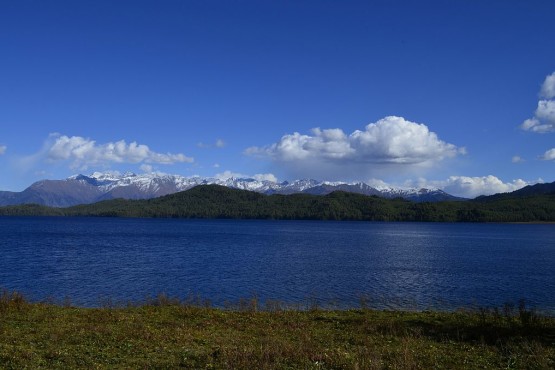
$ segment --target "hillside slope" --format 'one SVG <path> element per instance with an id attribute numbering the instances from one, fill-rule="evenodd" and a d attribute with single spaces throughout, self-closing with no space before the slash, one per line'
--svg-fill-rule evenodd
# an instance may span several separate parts
<path id="1" fill-rule="evenodd" d="M 175 175 L 151 173 L 138 175 L 133 173 L 118 174 L 96 172 L 89 176 L 81 175 L 75 175 L 63 180 L 44 180 L 34 183 L 22 192 L 0 192 L 0 205 L 37 204 L 55 207 L 68 207 L 81 204 L 89 204 L 104 200 L 121 198 L 128 199 L 150 199 L 187 190 L 199 185 L 220 185 L 235 189 L 248 190 L 264 194 L 286 194 L 305 193 L 317 195 L 325 195 L 335 191 L 344 191 L 367 195 L 375 195 L 386 198 L 394 198 L 398 197 L 418 202 L 454 200 L 465 200 L 453 196 L 437 189 L 416 188 L 412 189 L 382 188 L 378 189 L 361 182 L 353 183 L 317 181 L 312 179 L 278 182 L 248 178 L 241 178 L 231 177 L 226 179 L 216 178 L 186 177 Z"/>
<path id="2" fill-rule="evenodd" d="M 130 200 L 118 199 L 65 208 L 52 208 L 26 205 L 20 206 L 0 207 L 0 215 L 45 215 L 131 217 L 198 218 L 273 219 L 353 220 L 376 221 L 423 221 L 446 222 L 555 222 L 555 194 L 509 197 L 491 201 L 443 202 L 433 202 L 415 203 L 400 198 L 390 199 L 338 191 L 322 196 L 306 194 L 268 195 L 216 185 L 200 185 L 189 190 L 152 199 L 142 200 Z"/>

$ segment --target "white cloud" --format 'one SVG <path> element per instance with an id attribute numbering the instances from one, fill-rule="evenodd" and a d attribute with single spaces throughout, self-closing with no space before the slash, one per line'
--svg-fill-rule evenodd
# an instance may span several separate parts
<path id="1" fill-rule="evenodd" d="M 540 158 L 540 159 L 547 160 L 555 160 L 555 148 L 553 148 L 551 149 L 546 151 Z"/>
<path id="2" fill-rule="evenodd" d="M 520 128 L 524 130 L 527 130 L 540 133 L 549 132 L 551 129 L 551 125 L 544 125 L 536 118 L 529 118 L 531 119 L 527 119 L 521 124 Z"/>
<path id="3" fill-rule="evenodd" d="M 128 144 L 123 140 L 102 144 L 98 144 L 93 140 L 77 136 L 67 137 L 69 136 L 55 134 L 50 136 L 53 141 L 49 143 L 46 152 L 47 159 L 51 161 L 71 161 L 71 168 L 86 168 L 90 166 L 106 165 L 110 163 L 144 163 L 171 164 L 182 162 L 192 163 L 193 159 L 182 154 L 158 153 L 151 150 L 147 145 L 139 144 L 132 142 Z"/>
<path id="4" fill-rule="evenodd" d="M 152 173 L 154 169 L 152 165 L 144 164 L 143 163 L 140 167 L 140 169 L 146 173 Z"/>
<path id="5" fill-rule="evenodd" d="M 419 189 L 423 188 L 434 189 L 440 189 L 452 195 L 467 198 L 474 198 L 481 195 L 490 195 L 494 194 L 514 191 L 531 184 L 544 182 L 541 178 L 533 182 L 529 182 L 521 179 L 517 179 L 509 182 L 505 182 L 493 175 L 479 177 L 457 176 L 452 176 L 444 180 L 428 180 L 424 178 L 419 178 L 411 180 L 407 180 L 401 185 L 387 183 L 379 179 L 371 179 L 365 183 L 376 188 L 396 188 L 405 189 L 414 188 Z"/>
<path id="6" fill-rule="evenodd" d="M 278 180 L 276 176 L 270 173 L 266 173 L 268 174 L 256 174 L 252 177 L 255 179 L 259 181 L 268 181 L 276 183 L 278 182 Z"/>
<path id="7" fill-rule="evenodd" d="M 545 133 L 555 131 L 555 100 L 552 99 L 555 98 L 555 71 L 554 73 L 546 77 L 539 95 L 544 99 L 538 100 L 538 105 L 532 118 L 527 119 L 520 125 L 521 129 L 539 133 Z"/>
<path id="8" fill-rule="evenodd" d="M 547 99 L 551 99 L 555 97 L 555 72 L 550 75 L 547 76 L 543 84 L 541 89 L 540 96 Z"/>
<path id="9" fill-rule="evenodd" d="M 252 176 L 247 175 L 240 173 L 227 170 L 221 173 L 217 173 L 214 177 L 221 180 L 226 180 L 230 178 L 252 178 L 259 181 L 263 181 L 278 182 L 278 180 L 276 176 L 270 173 L 262 174 L 256 174 Z"/>
<path id="10" fill-rule="evenodd" d="M 436 133 L 430 131 L 426 125 L 408 121 L 401 117 L 390 116 L 382 119 L 375 123 L 368 124 L 364 130 L 357 130 L 348 135 L 338 128 L 332 129 L 313 128 L 311 135 L 304 135 L 297 132 L 285 135 L 277 142 L 271 145 L 263 147 L 251 147 L 245 150 L 245 154 L 267 158 L 291 170 L 301 169 L 305 176 L 318 176 L 330 179 L 335 176 L 344 176 L 346 172 L 355 173 L 361 176 L 380 168 L 395 166 L 397 170 L 410 167 L 423 167 L 435 164 L 446 158 L 454 157 L 458 154 L 464 154 L 465 150 L 440 140 Z"/>
<path id="11" fill-rule="evenodd" d="M 214 175 L 214 177 L 221 180 L 225 180 L 233 177 L 234 178 L 244 178 L 249 177 L 245 175 L 237 172 L 233 172 L 228 170 L 223 171 L 225 172 L 218 173 Z"/>
<path id="12" fill-rule="evenodd" d="M 459 176 L 450 176 L 447 180 L 439 181 L 428 181 L 421 179 L 419 181 L 419 187 L 436 187 L 450 194 L 461 197 L 472 198 L 482 195 L 488 195 L 514 191 L 531 184 L 521 179 L 517 179 L 510 182 L 504 182 L 495 176 L 490 175 L 488 176 L 477 177 Z"/>
<path id="13" fill-rule="evenodd" d="M 5 153 L 7 149 L 7 146 L 3 145 L 0 145 L 0 155 L 6 154 Z"/>
<path id="14" fill-rule="evenodd" d="M 215 145 L 218 148 L 222 148 L 226 145 L 224 141 L 221 139 L 217 139 Z"/>
<path id="15" fill-rule="evenodd" d="M 526 161 L 521 157 L 517 155 L 516 155 L 512 157 L 512 163 L 522 163 Z"/>
<path id="16" fill-rule="evenodd" d="M 377 189 L 383 189 L 392 187 L 391 185 L 380 179 L 371 178 L 365 182 L 368 185 Z"/>
<path id="17" fill-rule="evenodd" d="M 555 100 L 541 100 L 538 102 L 538 106 L 535 113 L 535 117 L 541 121 L 545 121 L 553 125 L 555 124 Z"/>

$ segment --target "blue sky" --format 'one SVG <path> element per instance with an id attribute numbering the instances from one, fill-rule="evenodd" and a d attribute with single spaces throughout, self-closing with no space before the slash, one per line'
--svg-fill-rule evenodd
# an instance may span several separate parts
<path id="1" fill-rule="evenodd" d="M 436 186 L 456 194 L 471 196 L 509 190 L 538 181 L 555 182 L 555 115 L 555 40 L 554 1 L 81 1 L 20 1 L 0 2 L 0 190 L 20 191 L 36 180 L 64 178 L 73 174 L 108 170 L 141 172 L 157 171 L 185 176 L 235 174 L 289 180 L 301 177 L 410 186 Z"/>

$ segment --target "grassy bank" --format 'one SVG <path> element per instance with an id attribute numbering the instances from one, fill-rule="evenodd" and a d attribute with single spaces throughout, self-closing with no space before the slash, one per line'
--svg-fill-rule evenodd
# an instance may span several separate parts
<path id="1" fill-rule="evenodd" d="M 4 292 L 0 298 L 0 368 L 181 368 L 292 369 L 478 369 L 547 369 L 555 367 L 555 319 L 538 316 L 523 307 L 451 313 L 427 312 L 404 312 L 361 310 L 335 311 L 313 310 L 303 311 L 281 310 L 278 305 L 271 305 L 272 311 L 259 311 L 256 304 L 244 304 L 242 310 L 222 310 L 180 303 L 162 297 L 140 306 L 120 308 L 81 308 L 41 303 L 29 303 L 16 293 Z"/>

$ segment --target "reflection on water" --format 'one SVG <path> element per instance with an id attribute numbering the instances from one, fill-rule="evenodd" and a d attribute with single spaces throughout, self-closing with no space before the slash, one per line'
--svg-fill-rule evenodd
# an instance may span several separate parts
<path id="1" fill-rule="evenodd" d="M 524 298 L 534 307 L 555 313 L 555 226 L 549 225 L 390 223 L 294 221 L 174 220 L 79 218 L 0 218 L 0 286 L 21 291 L 34 299 L 70 297 L 77 305 L 96 305 L 106 297 L 118 302 L 139 301 L 162 292 L 182 298 L 197 294 L 218 305 L 255 295 L 261 300 L 274 299 L 291 304 L 317 300 L 322 304 L 334 304 L 340 307 L 358 307 L 362 297 L 370 307 L 417 309 L 433 308 L 450 309 L 471 305 L 498 306 Z"/>

